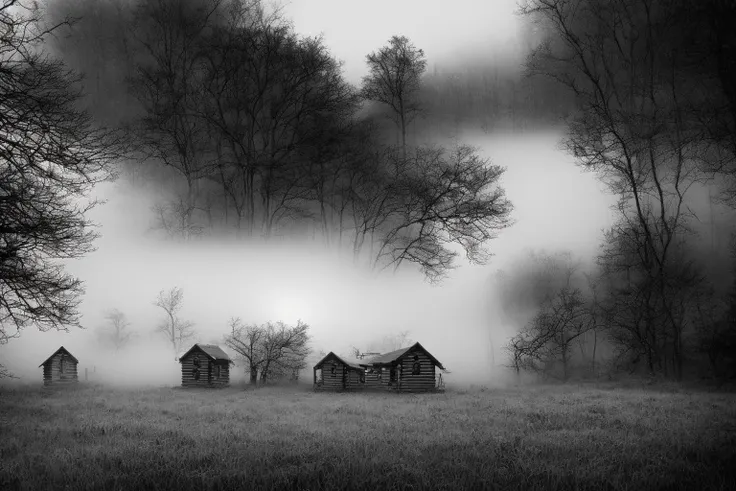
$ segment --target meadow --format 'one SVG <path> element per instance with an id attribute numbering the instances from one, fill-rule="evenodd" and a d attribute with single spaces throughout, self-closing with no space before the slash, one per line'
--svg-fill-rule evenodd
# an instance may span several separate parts
<path id="1" fill-rule="evenodd" d="M 174 388 L 115 389 L 83 384 L 74 389 L 0 388 L 0 489 L 175 489 L 179 490 L 258 489 L 350 490 L 375 489 L 617 489 L 736 489 L 736 394 L 673 389 L 667 390 L 575 385 L 503 389 L 472 388 L 436 394 L 397 394 L 315 393 L 306 388 L 188 390 Z"/>

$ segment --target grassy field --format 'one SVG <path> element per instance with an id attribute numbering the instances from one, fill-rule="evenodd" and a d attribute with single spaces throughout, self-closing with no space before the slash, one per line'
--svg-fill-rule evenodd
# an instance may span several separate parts
<path id="1" fill-rule="evenodd" d="M 113 389 L 83 385 L 74 390 L 0 389 L 0 489 L 312 489 L 450 489 L 736 489 L 736 395 L 718 393 L 581 387 L 575 386 L 496 390 L 480 389 L 421 395 L 373 394 L 333 394 L 283 388 L 251 390 Z"/>

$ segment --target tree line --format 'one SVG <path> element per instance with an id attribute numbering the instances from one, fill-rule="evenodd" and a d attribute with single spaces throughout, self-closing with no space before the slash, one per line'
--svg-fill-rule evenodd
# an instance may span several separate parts
<path id="1" fill-rule="evenodd" d="M 614 359 L 624 367 L 683 380 L 706 365 L 708 376 L 719 378 L 736 376 L 736 326 L 733 315 L 733 293 L 716 294 L 711 278 L 703 274 L 688 199 L 699 185 L 717 180 L 721 185 L 721 201 L 733 204 L 733 178 L 736 167 L 736 114 L 734 102 L 734 3 L 715 0 L 698 3 L 658 1 L 530 0 L 522 7 L 522 13 L 536 20 L 548 36 L 531 54 L 527 66 L 529 75 L 551 77 L 575 96 L 576 110 L 570 118 L 564 145 L 580 166 L 595 172 L 619 199 L 615 208 L 617 223 L 606 232 L 599 256 L 586 281 L 575 286 L 570 263 L 562 269 L 565 281 L 548 292 L 536 309 L 536 314 L 507 345 L 516 371 L 524 368 L 567 379 L 573 350 L 580 344 L 580 359 L 594 359 L 601 333 L 614 350 Z"/>
<path id="2" fill-rule="evenodd" d="M 356 260 L 379 269 L 414 263 L 432 280 L 442 278 L 457 256 L 447 244 L 461 245 L 472 260 L 483 260 L 483 250 L 495 232 L 507 226 L 511 207 L 498 183 L 504 168 L 491 164 L 470 147 L 408 146 L 406 130 L 422 109 L 420 91 L 426 66 L 424 53 L 403 36 L 393 36 L 387 45 L 366 57 L 369 74 L 357 88 L 344 81 L 340 66 L 319 38 L 300 37 L 277 12 L 267 13 L 260 1 L 186 0 L 159 0 L 134 4 L 111 0 L 90 11 L 88 2 L 80 1 L 73 7 L 48 4 L 49 16 L 78 15 L 82 18 L 56 48 L 99 85 L 95 90 L 113 95 L 107 100 L 96 99 L 99 112 L 108 116 L 125 101 L 127 113 L 111 123 L 128 130 L 136 144 L 136 166 L 139 172 L 165 168 L 169 184 L 163 187 L 169 198 L 155 205 L 156 225 L 168 236 L 190 241 L 202 235 L 231 234 L 246 240 L 318 235 L 328 246 L 351 251 Z M 91 38 L 104 45 L 105 60 L 85 51 Z M 395 121 L 400 144 L 388 136 L 383 114 Z"/>

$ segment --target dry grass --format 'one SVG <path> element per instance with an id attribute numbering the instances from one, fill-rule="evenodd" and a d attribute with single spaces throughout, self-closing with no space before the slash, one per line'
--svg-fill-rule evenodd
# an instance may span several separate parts
<path id="1" fill-rule="evenodd" d="M 285 389 L 237 390 L 193 390 L 171 389 L 120 390 L 83 386 L 78 389 L 45 392 L 40 389 L 6 390 L 0 394 L 0 489 L 199 489 L 451 489 L 736 489 L 736 397 L 730 394 L 567 387 L 550 387 L 510 390 L 471 390 L 422 395 L 316 393 Z"/>

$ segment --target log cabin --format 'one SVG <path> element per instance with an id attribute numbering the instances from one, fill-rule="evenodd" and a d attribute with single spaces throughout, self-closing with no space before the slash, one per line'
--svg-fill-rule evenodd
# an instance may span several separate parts
<path id="1" fill-rule="evenodd" d="M 369 389 L 375 389 L 405 392 L 422 392 L 433 391 L 438 388 L 436 377 L 436 369 L 445 370 L 441 363 L 418 342 L 411 346 L 378 356 L 364 363 L 359 364 L 367 371 L 365 378 L 365 387 Z"/>
<path id="2" fill-rule="evenodd" d="M 314 366 L 314 389 L 332 391 L 359 390 L 363 388 L 365 382 L 364 373 L 364 369 L 356 363 L 347 361 L 337 355 L 333 352 L 330 352 Z"/>
<path id="3" fill-rule="evenodd" d="M 196 344 L 179 358 L 182 370 L 182 387 L 225 387 L 229 385 L 229 373 L 230 365 L 234 363 L 226 353 L 217 345 Z"/>
<path id="4" fill-rule="evenodd" d="M 54 385 L 64 385 L 78 382 L 78 360 L 62 346 L 38 367 L 43 367 L 43 377 L 45 386 Z"/>

